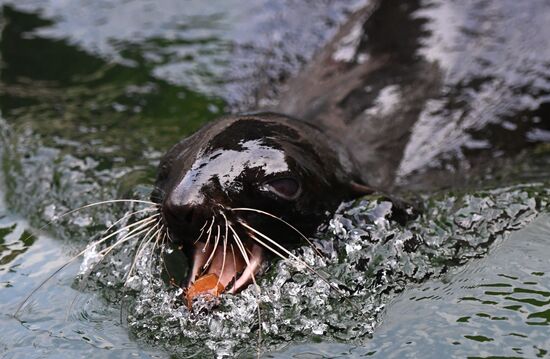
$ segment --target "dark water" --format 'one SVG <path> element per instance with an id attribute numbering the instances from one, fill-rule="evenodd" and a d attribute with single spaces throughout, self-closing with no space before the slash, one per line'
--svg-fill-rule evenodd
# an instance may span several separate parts
<path id="1" fill-rule="evenodd" d="M 0 352 L 5 357 L 148 357 L 233 355 L 254 356 L 258 337 L 257 298 L 252 287 L 236 297 L 228 296 L 214 315 L 194 317 L 177 303 L 177 293 L 162 281 L 157 257 L 145 256 L 130 290 L 122 290 L 122 280 L 133 246 L 127 246 L 96 269 L 90 278 L 76 282 L 80 262 L 74 263 L 34 295 L 16 320 L 12 315 L 24 297 L 128 208 L 120 205 L 92 209 L 60 219 L 54 226 L 39 228 L 60 213 L 94 201 L 115 198 L 148 198 L 158 159 L 169 146 L 219 114 L 262 105 L 255 93 L 268 86 L 274 99 L 280 82 L 294 74 L 331 35 L 359 1 L 218 1 L 138 1 L 112 2 L 15 0 L 0 2 L 0 114 L 3 200 L 0 204 Z M 262 278 L 262 349 L 275 357 L 449 357 L 547 357 L 549 349 L 550 301 L 550 219 L 548 215 L 550 162 L 545 113 L 545 89 L 549 76 L 548 65 L 534 60 L 540 78 L 518 103 L 514 93 L 494 94 L 490 88 L 483 88 L 492 109 L 530 101 L 534 112 L 523 114 L 526 124 L 501 143 L 513 142 L 513 134 L 522 134 L 520 144 L 531 135 L 532 147 L 504 171 L 514 186 L 502 187 L 496 177 L 491 189 L 457 193 L 447 192 L 424 197 L 425 215 L 403 226 L 389 218 L 387 201 L 371 197 L 342 207 L 317 237 L 331 256 L 321 260 L 306 249 L 297 250 L 310 264 L 320 268 L 343 288 L 345 300 L 320 281 L 287 263 L 278 263 Z M 444 116 L 435 112 L 418 123 L 417 132 L 425 135 L 424 127 L 440 129 L 437 142 L 421 136 L 408 145 L 406 155 L 416 167 L 401 170 L 412 174 L 432 158 L 418 154 L 432 151 L 453 152 L 449 162 L 457 160 L 452 144 L 475 144 L 471 133 L 460 128 L 476 129 L 475 115 L 444 127 Z M 424 6 L 434 28 L 448 27 L 438 7 Z M 450 79 L 469 76 L 477 67 L 464 64 L 448 74 Z M 493 58 L 504 74 L 511 74 L 514 61 L 503 61 Z M 493 113 L 495 126 L 512 128 L 508 120 Z M 550 17 L 550 12 L 541 6 L 536 13 L 538 19 Z M 431 54 L 443 62 L 446 51 Z"/>

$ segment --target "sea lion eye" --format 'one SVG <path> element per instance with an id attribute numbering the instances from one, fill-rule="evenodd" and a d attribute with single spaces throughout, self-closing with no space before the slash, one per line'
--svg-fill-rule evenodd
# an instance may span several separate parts
<path id="1" fill-rule="evenodd" d="M 264 189 L 276 194 L 277 195 L 282 198 L 288 200 L 296 199 L 300 193 L 300 185 L 298 181 L 292 178 L 279 178 L 271 180 L 264 183 L 263 186 Z"/>

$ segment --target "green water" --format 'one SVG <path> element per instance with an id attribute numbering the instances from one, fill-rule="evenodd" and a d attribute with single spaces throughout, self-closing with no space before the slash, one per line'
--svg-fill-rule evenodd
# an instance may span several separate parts
<path id="1" fill-rule="evenodd" d="M 227 299 L 212 317 L 190 317 L 185 308 L 172 306 L 178 293 L 165 285 L 159 271 L 142 272 L 144 282 L 133 291 L 122 291 L 122 277 L 131 246 L 125 247 L 88 279 L 78 282 L 79 261 L 72 264 L 32 296 L 17 320 L 13 315 L 21 301 L 47 277 L 84 247 L 128 208 L 120 205 L 92 209 L 62 218 L 53 225 L 41 227 L 61 213 L 87 203 L 111 198 L 148 198 L 159 157 L 169 146 L 220 114 L 254 106 L 256 85 L 289 77 L 326 40 L 356 1 L 328 1 L 316 6 L 292 2 L 191 2 L 163 1 L 153 6 L 146 1 L 98 2 L 0 1 L 0 146 L 2 158 L 0 216 L 0 353 L 6 358 L 59 357 L 149 357 L 233 355 L 255 356 L 258 334 L 257 299 L 252 289 Z M 386 204 L 373 198 L 344 206 L 316 237 L 331 257 L 321 261 L 305 249 L 297 250 L 309 263 L 322 269 L 344 288 L 348 302 L 321 282 L 280 261 L 262 278 L 262 350 L 274 357 L 406 357 L 548 357 L 550 225 L 548 214 L 548 145 L 535 147 L 531 159 L 505 169 L 512 176 L 526 173 L 533 182 L 500 189 L 494 182 L 491 190 L 466 193 L 444 193 L 424 198 L 425 215 L 404 225 L 389 220 Z"/>

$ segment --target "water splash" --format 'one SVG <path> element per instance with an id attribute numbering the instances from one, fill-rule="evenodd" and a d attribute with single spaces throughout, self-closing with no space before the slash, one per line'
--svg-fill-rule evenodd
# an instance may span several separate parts
<path id="1" fill-rule="evenodd" d="M 312 249 L 307 247 L 297 249 L 293 252 L 327 277 L 344 295 L 338 294 L 326 283 L 288 261 L 275 262 L 260 280 L 261 292 L 258 296 L 254 287 L 249 287 L 238 295 L 223 295 L 219 306 L 214 310 L 199 310 L 189 311 L 182 301 L 182 289 L 169 287 L 163 279 L 163 256 L 154 256 L 149 249 L 137 263 L 137 275 L 132 280 L 131 292 L 126 293 L 131 300 L 127 321 L 130 330 L 139 338 L 182 355 L 197 353 L 216 356 L 253 355 L 257 349 L 259 327 L 262 331 L 261 351 L 279 350 L 290 341 L 295 343 L 319 340 L 361 344 L 368 340 L 374 330 L 387 303 L 406 288 L 446 273 L 474 258 L 484 257 L 497 242 L 501 242 L 512 232 L 523 227 L 548 207 L 549 191 L 542 186 L 519 186 L 464 195 L 449 194 L 427 199 L 425 212 L 419 217 L 406 223 L 400 223 L 393 219 L 394 205 L 384 198 L 370 197 L 354 202 L 344 203 L 317 236 L 317 243 L 327 256 L 322 258 L 316 255 Z M 109 265 L 120 265 L 113 273 L 122 273 L 126 263 L 113 261 Z M 258 320 L 257 305 L 261 307 L 261 324 Z"/>

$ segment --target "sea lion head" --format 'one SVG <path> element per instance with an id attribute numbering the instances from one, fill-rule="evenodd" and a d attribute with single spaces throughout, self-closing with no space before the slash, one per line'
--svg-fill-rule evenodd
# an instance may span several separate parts
<path id="1" fill-rule="evenodd" d="M 321 131 L 309 124 L 279 114 L 262 113 L 258 114 L 225 117 L 207 125 L 191 136 L 171 148 L 161 161 L 152 200 L 160 204 L 160 210 L 171 241 L 185 252 L 191 261 L 187 287 L 205 274 L 215 274 L 224 288 L 233 293 L 247 286 L 261 269 L 264 262 L 271 256 L 287 257 L 286 249 L 302 243 L 304 236 L 311 235 L 328 213 L 334 210 L 342 200 L 353 197 L 352 183 L 356 181 L 353 165 L 346 153 Z"/>

